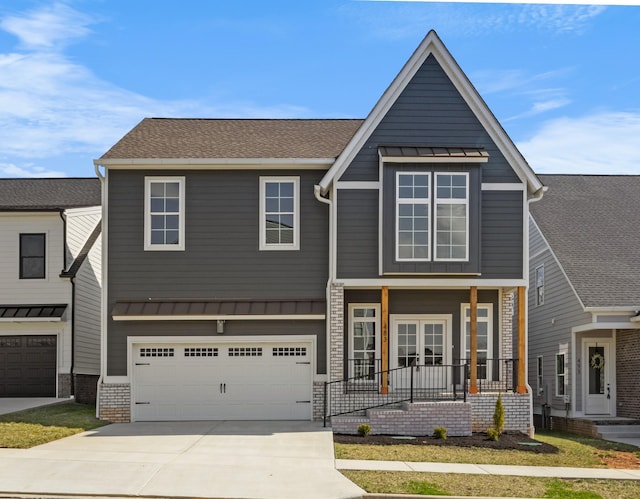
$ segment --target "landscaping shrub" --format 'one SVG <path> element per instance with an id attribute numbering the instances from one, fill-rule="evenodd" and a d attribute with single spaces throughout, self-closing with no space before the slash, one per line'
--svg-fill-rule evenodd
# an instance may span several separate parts
<path id="1" fill-rule="evenodd" d="M 433 436 L 437 439 L 439 439 L 446 440 L 447 436 L 447 430 L 445 427 L 439 426 L 440 427 L 435 427 L 434 430 Z"/>
<path id="2" fill-rule="evenodd" d="M 371 430 L 371 426 L 368 424 L 364 423 L 359 425 L 357 430 L 358 434 L 362 437 L 365 437 L 370 434 Z"/>

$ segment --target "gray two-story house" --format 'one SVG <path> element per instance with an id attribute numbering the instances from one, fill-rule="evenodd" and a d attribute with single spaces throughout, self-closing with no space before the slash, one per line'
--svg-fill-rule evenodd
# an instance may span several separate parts
<path id="1" fill-rule="evenodd" d="M 116 421 L 191 419 L 307 419 L 329 417 L 337 429 L 353 432 L 355 424 L 369 417 L 375 432 L 392 432 L 377 420 L 377 406 L 404 404 L 388 420 L 420 420 L 413 432 L 431 432 L 434 424 L 449 426 L 459 435 L 488 427 L 497 393 L 503 391 L 509 428 L 527 431 L 531 428 L 530 392 L 526 382 L 526 302 L 529 201 L 542 196 L 542 185 L 438 37 L 430 32 L 364 120 L 257 120 L 145 119 L 95 162 L 104 184 L 105 276 L 102 379 L 100 385 L 100 417 Z"/>

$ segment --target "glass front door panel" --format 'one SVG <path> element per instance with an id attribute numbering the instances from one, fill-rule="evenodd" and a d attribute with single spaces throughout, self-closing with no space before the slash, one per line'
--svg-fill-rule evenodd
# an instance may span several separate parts
<path id="1" fill-rule="evenodd" d="M 397 361 L 397 367 L 407 367 L 413 365 L 418 362 L 417 357 L 417 323 L 402 323 L 398 325 Z"/>
<path id="2" fill-rule="evenodd" d="M 605 391 L 605 371 L 604 367 L 605 363 L 605 349 L 601 346 L 592 346 L 588 348 L 589 368 L 588 380 L 589 392 L 590 395 L 604 395 Z"/>
<path id="3" fill-rule="evenodd" d="M 444 328 L 442 323 L 423 323 L 423 358 L 421 360 L 420 364 L 425 365 L 443 365 L 443 360 L 444 350 L 443 346 L 444 336 Z"/>

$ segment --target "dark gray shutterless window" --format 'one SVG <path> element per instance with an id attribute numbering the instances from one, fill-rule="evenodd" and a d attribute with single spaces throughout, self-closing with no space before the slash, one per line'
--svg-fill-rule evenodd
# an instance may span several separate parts
<path id="1" fill-rule="evenodd" d="M 20 279 L 44 279 L 46 275 L 46 235 L 43 233 L 37 233 L 35 234 L 20 234 L 20 250 L 19 275 Z"/>

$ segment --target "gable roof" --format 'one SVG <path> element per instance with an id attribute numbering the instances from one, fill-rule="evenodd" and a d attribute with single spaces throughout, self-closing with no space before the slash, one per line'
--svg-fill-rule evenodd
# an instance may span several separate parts
<path id="1" fill-rule="evenodd" d="M 529 192 L 534 193 L 543 187 L 540 181 L 473 86 L 444 45 L 434 30 L 431 30 L 384 93 L 355 135 L 320 182 L 321 193 L 326 194 L 332 182 L 340 177 L 374 131 L 394 103 L 429 56 L 434 56 L 460 94 L 519 177 L 527 186 Z"/>
<path id="2" fill-rule="evenodd" d="M 101 165 L 120 164 L 125 160 L 137 159 L 139 163 L 149 160 L 172 159 L 179 164 L 181 160 L 196 159 L 200 160 L 251 159 L 289 159 L 334 160 L 340 153 L 362 123 L 362 120 L 348 119 L 195 119 L 145 118 L 99 159 L 94 162 Z"/>
<path id="3" fill-rule="evenodd" d="M 0 180 L 0 211 L 43 211 L 94 206 L 99 206 L 101 202 L 101 184 L 99 178 L 6 178 Z"/>
<path id="4" fill-rule="evenodd" d="M 640 176 L 594 175 L 538 175 L 548 189 L 541 201 L 530 205 L 533 218 L 555 254 L 585 307 L 595 308 L 624 307 L 640 310 L 640 212 L 638 201 L 640 197 Z"/>

